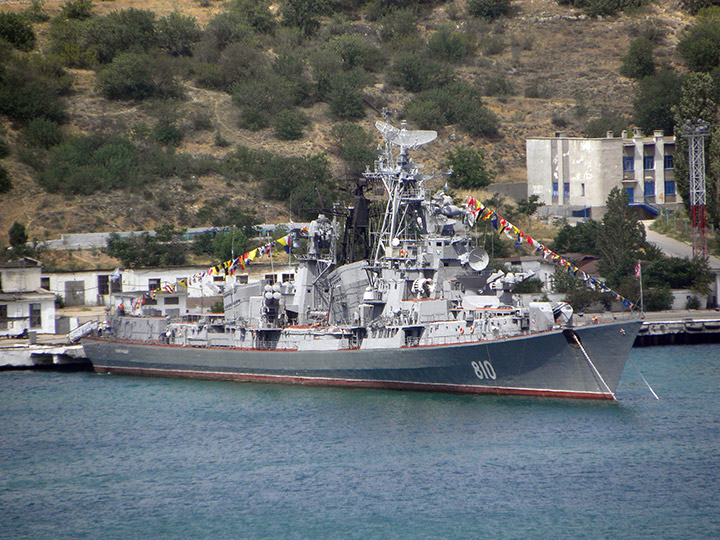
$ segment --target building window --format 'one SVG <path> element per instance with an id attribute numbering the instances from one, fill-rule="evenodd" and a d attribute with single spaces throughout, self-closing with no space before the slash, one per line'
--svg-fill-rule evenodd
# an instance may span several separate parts
<path id="1" fill-rule="evenodd" d="M 564 198 L 569 198 L 570 196 L 570 183 L 567 182 L 563 184 L 563 192 Z"/>
<path id="2" fill-rule="evenodd" d="M 98 295 L 109 295 L 109 275 L 97 275 L 98 285 Z"/>
<path id="3" fill-rule="evenodd" d="M 166 297 L 164 300 L 164 304 L 167 305 L 179 305 L 179 298 L 177 297 Z"/>
<path id="4" fill-rule="evenodd" d="M 48 277 L 41 277 L 41 288 L 46 290 L 50 290 L 50 278 Z"/>
<path id="5" fill-rule="evenodd" d="M 41 305 L 36 303 L 30 303 L 30 328 L 37 328 L 42 326 L 41 315 Z"/>
<path id="6" fill-rule="evenodd" d="M 675 181 L 665 181 L 664 185 L 665 193 L 666 196 L 674 196 L 676 195 L 675 188 Z"/>
<path id="7" fill-rule="evenodd" d="M 634 157 L 632 156 L 623 156 L 623 171 L 628 172 L 633 172 L 634 170 Z"/>
<path id="8" fill-rule="evenodd" d="M 581 183 L 581 196 L 585 197 L 585 184 L 583 183 Z"/>
<path id="9" fill-rule="evenodd" d="M 654 197 L 655 195 L 655 183 L 653 182 L 645 182 L 644 185 L 644 196 L 647 197 Z"/>
<path id="10" fill-rule="evenodd" d="M 674 168 L 674 156 L 671 154 L 666 154 L 664 157 L 664 166 L 665 170 L 673 170 Z"/>
<path id="11" fill-rule="evenodd" d="M 0 330 L 7 330 L 8 326 L 8 316 L 7 305 L 0 305 Z"/>
<path id="12" fill-rule="evenodd" d="M 148 279 L 148 289 L 149 291 L 156 290 L 160 289 L 161 282 L 161 278 L 150 278 L 152 279 Z"/>
<path id="13" fill-rule="evenodd" d="M 552 197 L 557 198 L 558 196 L 558 182 L 553 182 L 552 185 Z"/>
<path id="14" fill-rule="evenodd" d="M 654 170 L 654 155 L 645 155 L 644 158 L 644 170 Z"/>

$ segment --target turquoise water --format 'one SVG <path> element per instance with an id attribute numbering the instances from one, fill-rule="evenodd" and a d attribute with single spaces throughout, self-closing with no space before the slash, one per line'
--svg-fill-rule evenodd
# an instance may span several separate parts
<path id="1" fill-rule="evenodd" d="M 720 538 L 720 345 L 634 349 L 631 357 L 662 399 L 656 402 L 630 363 L 626 368 L 615 403 L 319 388 L 123 377 L 110 375 L 15 372 L 0 374 L 0 538 L 168 538 L 378 539 L 577 538 Z"/>

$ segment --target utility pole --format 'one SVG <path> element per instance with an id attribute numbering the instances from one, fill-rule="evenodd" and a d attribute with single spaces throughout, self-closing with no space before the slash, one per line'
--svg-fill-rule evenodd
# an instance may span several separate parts
<path id="1" fill-rule="evenodd" d="M 707 244 L 706 190 L 704 140 L 708 133 L 709 125 L 699 118 L 696 122 L 685 121 L 680 130 L 681 135 L 688 140 L 689 153 L 688 157 L 689 171 L 689 189 L 691 212 L 693 257 L 701 257 L 707 259 L 708 255 Z"/>

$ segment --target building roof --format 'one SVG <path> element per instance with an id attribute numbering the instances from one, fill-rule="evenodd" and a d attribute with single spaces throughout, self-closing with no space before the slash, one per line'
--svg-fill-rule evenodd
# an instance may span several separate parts
<path id="1" fill-rule="evenodd" d="M 5 262 L 0 262 L 0 268 L 28 268 L 41 267 L 43 264 L 36 260 L 29 257 L 23 257 L 23 258 Z"/>

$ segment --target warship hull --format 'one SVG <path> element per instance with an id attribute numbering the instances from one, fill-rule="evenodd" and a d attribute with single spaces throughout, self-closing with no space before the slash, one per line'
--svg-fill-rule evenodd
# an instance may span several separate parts
<path id="1" fill-rule="evenodd" d="M 627 358 L 641 324 L 639 319 L 497 339 L 449 345 L 403 347 L 395 349 L 354 349 L 326 351 L 258 350 L 223 347 L 192 347 L 101 338 L 86 338 L 83 343 L 86 353 L 96 372 L 105 373 L 330 386 L 517 395 L 595 399 L 613 399 Z"/>

